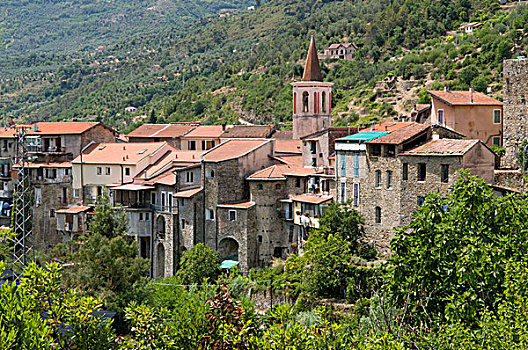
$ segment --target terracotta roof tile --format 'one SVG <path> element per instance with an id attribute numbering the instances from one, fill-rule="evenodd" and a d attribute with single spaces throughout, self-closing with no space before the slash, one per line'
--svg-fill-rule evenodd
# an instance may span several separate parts
<path id="1" fill-rule="evenodd" d="M 96 144 L 86 150 L 82 157 L 82 163 L 103 164 L 137 164 L 137 162 L 164 147 L 170 150 L 171 149 L 175 149 L 166 142 L 147 142 L 143 143 L 104 143 Z M 81 163 L 81 156 L 79 156 L 71 163 Z"/>
<path id="2" fill-rule="evenodd" d="M 291 130 L 278 130 L 276 131 L 275 131 L 271 137 L 271 138 L 276 139 L 292 140 L 293 138 L 293 131 Z"/>
<path id="3" fill-rule="evenodd" d="M 300 168 L 304 167 L 303 166 L 302 155 L 297 155 L 291 156 L 293 155 L 290 155 L 286 156 L 274 156 L 271 158 L 277 161 L 281 164 L 287 164 L 293 167 Z"/>
<path id="4" fill-rule="evenodd" d="M 222 135 L 223 131 L 224 133 L 222 125 L 200 125 L 195 128 L 183 136 L 191 138 L 195 137 L 214 138 L 218 138 Z"/>
<path id="5" fill-rule="evenodd" d="M 31 168 L 69 168 L 72 166 L 71 162 L 52 162 L 48 163 L 44 162 L 30 162 L 26 164 L 26 167 Z M 20 164 L 16 164 L 12 166 L 17 168 L 20 167 Z"/>
<path id="6" fill-rule="evenodd" d="M 201 187 L 193 189 L 178 192 L 173 195 L 174 197 L 185 198 L 189 198 L 202 191 L 204 189 Z"/>
<path id="7" fill-rule="evenodd" d="M 387 122 L 379 124 L 375 124 L 373 128 L 371 127 L 365 128 L 359 131 L 360 132 L 375 131 L 386 131 L 391 132 L 395 130 L 409 126 L 415 124 L 414 122 Z"/>
<path id="8" fill-rule="evenodd" d="M 267 125 L 234 125 L 234 126 L 227 128 L 225 132 L 222 133 L 221 137 L 224 138 L 265 138 L 269 137 L 270 133 L 272 132 L 273 126 Z"/>
<path id="9" fill-rule="evenodd" d="M 416 123 L 392 131 L 388 134 L 372 140 L 365 142 L 371 144 L 400 144 L 413 138 L 422 133 L 429 128 L 429 125 L 422 124 Z"/>
<path id="10" fill-rule="evenodd" d="M 26 135 L 71 135 L 82 134 L 96 126 L 101 125 L 108 129 L 110 129 L 103 124 L 98 122 L 37 122 L 37 130 L 36 132 L 33 125 L 18 125 L 13 128 L 5 128 L 3 132 L 0 132 L 0 138 L 14 138 L 16 131 L 19 127 L 23 127 L 26 131 Z"/>
<path id="11" fill-rule="evenodd" d="M 481 141 L 477 140 L 471 140 L 449 139 L 441 139 L 437 140 L 434 140 L 399 155 L 420 156 L 461 156 L 467 153 L 473 147 Z"/>
<path id="12" fill-rule="evenodd" d="M 326 202 L 334 200 L 332 196 L 319 196 L 307 194 L 302 194 L 304 195 L 300 195 L 292 197 L 292 201 L 307 203 L 314 204 L 322 204 Z"/>
<path id="13" fill-rule="evenodd" d="M 248 200 L 243 200 L 241 201 L 225 203 L 221 203 L 217 205 L 218 207 L 235 208 L 246 209 L 255 205 L 255 202 L 252 202 Z"/>
<path id="14" fill-rule="evenodd" d="M 72 207 L 64 209 L 57 210 L 56 213 L 63 214 L 76 214 L 87 211 L 91 209 L 91 207 L 85 206 L 72 206 Z"/>
<path id="15" fill-rule="evenodd" d="M 287 140 L 277 139 L 275 142 L 275 153 L 299 154 L 302 154 L 302 141 L 300 140 Z"/>
<path id="16" fill-rule="evenodd" d="M 203 155 L 203 160 L 211 162 L 216 162 L 223 161 L 240 157 L 246 154 L 255 149 L 260 147 L 269 142 L 272 142 L 269 140 L 248 140 L 232 139 L 225 142 L 212 149 Z"/>
<path id="17" fill-rule="evenodd" d="M 195 127 L 195 125 L 191 124 L 143 124 L 128 134 L 128 137 L 132 137 L 153 138 L 157 137 L 159 138 L 180 137 Z"/>
<path id="18" fill-rule="evenodd" d="M 441 91 L 427 91 L 430 95 L 450 105 L 459 106 L 479 105 L 492 106 L 502 106 L 503 103 L 493 98 L 479 92 L 473 92 L 473 102 L 471 102 L 471 91 Z"/>

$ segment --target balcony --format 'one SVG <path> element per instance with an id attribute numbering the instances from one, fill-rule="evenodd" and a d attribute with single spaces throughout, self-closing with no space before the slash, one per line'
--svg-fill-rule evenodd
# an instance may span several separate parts
<path id="1" fill-rule="evenodd" d="M 47 153 L 56 154 L 54 155 L 62 154 L 66 152 L 65 147 L 55 146 L 48 146 L 48 147 L 40 145 L 28 145 L 27 149 L 28 153 Z"/>
<path id="2" fill-rule="evenodd" d="M 153 211 L 166 213 L 177 214 L 178 214 L 178 210 L 177 206 L 171 206 L 173 207 L 168 206 L 152 205 L 151 203 L 150 207 Z"/>

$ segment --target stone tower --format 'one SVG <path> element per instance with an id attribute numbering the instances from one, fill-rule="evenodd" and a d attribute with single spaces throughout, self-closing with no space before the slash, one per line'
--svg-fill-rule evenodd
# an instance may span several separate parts
<path id="1" fill-rule="evenodd" d="M 505 60 L 503 66 L 504 91 L 503 96 L 504 103 L 503 110 L 503 143 L 506 150 L 505 156 L 503 157 L 501 166 L 507 168 L 518 168 L 518 164 L 516 163 L 517 155 L 521 152 L 520 148 L 523 140 L 528 139 L 528 59 L 513 59 L 511 60 Z"/>
<path id="2" fill-rule="evenodd" d="M 323 82 L 315 41 L 312 36 L 303 74 L 302 81 L 292 83 L 293 89 L 293 138 L 297 139 L 313 133 L 330 127 L 332 118 L 331 115 L 331 95 L 333 83 L 327 83 Z"/>

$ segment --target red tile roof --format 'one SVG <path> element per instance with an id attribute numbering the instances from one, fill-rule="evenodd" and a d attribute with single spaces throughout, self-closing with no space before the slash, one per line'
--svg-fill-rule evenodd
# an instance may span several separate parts
<path id="1" fill-rule="evenodd" d="M 302 154 L 302 141 L 300 140 L 291 140 L 277 139 L 275 142 L 275 153 L 299 154 Z"/>
<path id="2" fill-rule="evenodd" d="M 438 140 L 434 140 L 413 149 L 405 152 L 399 155 L 420 156 L 462 156 L 468 152 L 468 151 L 481 141 L 477 140 L 471 140 L 449 139 L 440 139 Z"/>
<path id="3" fill-rule="evenodd" d="M 37 122 L 37 132 L 34 128 L 34 124 L 30 125 L 18 125 L 13 128 L 4 128 L 2 133 L 0 131 L 0 138 L 14 138 L 18 128 L 22 128 L 26 129 L 26 135 L 80 135 L 97 126 L 102 125 L 106 128 L 112 130 L 99 122 Z"/>
<path id="4" fill-rule="evenodd" d="M 297 155 L 291 156 L 293 155 L 288 155 L 286 156 L 276 156 L 270 157 L 273 159 L 277 161 L 281 164 L 287 164 L 293 167 L 302 168 L 303 166 L 302 157 L 301 155 Z"/>
<path id="5" fill-rule="evenodd" d="M 326 202 L 334 200 L 332 196 L 321 196 L 306 194 L 302 194 L 304 195 L 300 195 L 292 197 L 292 201 L 307 203 L 314 204 L 322 204 Z"/>
<path id="6" fill-rule="evenodd" d="M 291 170 L 290 166 L 289 166 L 285 164 L 280 164 L 282 165 L 274 165 L 264 169 L 258 171 L 252 174 L 248 179 L 251 180 L 256 180 L 267 179 L 265 180 L 276 179 L 285 180 L 286 178 L 284 176 L 284 171 Z"/>
<path id="7" fill-rule="evenodd" d="M 211 162 L 218 162 L 237 158 L 242 156 L 272 141 L 270 140 L 248 140 L 232 139 L 227 141 L 212 149 L 203 155 L 203 160 Z"/>
<path id="8" fill-rule="evenodd" d="M 72 206 L 72 207 L 65 209 L 61 209 L 56 211 L 56 213 L 63 214 L 76 214 L 81 213 L 87 211 L 91 209 L 91 207 L 83 206 Z"/>
<path id="9" fill-rule="evenodd" d="M 105 143 L 95 144 L 88 148 L 82 156 L 82 163 L 103 164 L 128 164 L 133 165 L 166 146 L 169 150 L 175 148 L 164 142 L 146 142 L 144 143 Z M 79 156 L 71 163 L 81 163 L 81 156 Z"/>
<path id="10" fill-rule="evenodd" d="M 243 200 L 241 201 L 230 203 L 221 203 L 216 206 L 220 207 L 233 208 L 246 209 L 255 205 L 255 202 L 252 202 L 247 200 Z"/>
<path id="11" fill-rule="evenodd" d="M 427 91 L 431 96 L 440 100 L 448 104 L 448 105 L 457 106 L 482 105 L 480 106 L 502 106 L 503 103 L 493 98 L 479 92 L 473 91 L 473 102 L 471 102 L 471 91 L 442 91 Z"/>
<path id="12" fill-rule="evenodd" d="M 415 124 L 414 122 L 387 122 L 379 124 L 375 124 L 373 128 L 371 127 L 365 128 L 359 131 L 360 132 L 375 131 L 386 131 L 391 132 L 395 130 L 409 126 Z"/>
<path id="13" fill-rule="evenodd" d="M 195 138 L 195 137 L 202 138 L 218 138 L 222 135 L 223 131 L 224 133 L 222 125 L 200 125 L 184 135 L 184 137 Z"/>
<path id="14" fill-rule="evenodd" d="M 275 131 L 271 137 L 271 138 L 275 139 L 292 140 L 293 138 L 293 131 L 291 130 L 277 130 L 279 131 Z"/>
<path id="15" fill-rule="evenodd" d="M 267 125 L 236 125 L 227 128 L 222 134 L 221 137 L 224 138 L 265 138 L 269 137 L 271 132 L 272 132 L 273 126 Z"/>
<path id="16" fill-rule="evenodd" d="M 25 166 L 29 168 L 69 168 L 72 166 L 71 162 L 52 162 L 48 163 L 44 162 L 30 162 L 25 165 Z M 17 168 L 20 167 L 20 164 L 16 164 L 12 166 Z"/>
<path id="17" fill-rule="evenodd" d="M 197 126 L 190 124 L 143 124 L 128 134 L 128 137 L 155 138 L 168 138 L 172 137 L 175 138 L 180 137 Z"/>
<path id="18" fill-rule="evenodd" d="M 384 136 L 371 140 L 365 143 L 372 144 L 400 144 L 413 138 L 421 134 L 430 127 L 428 125 L 415 123 L 395 130 Z"/>
<path id="19" fill-rule="evenodd" d="M 178 192 L 173 195 L 174 197 L 185 198 L 190 198 L 194 196 L 196 194 L 203 190 L 202 186 L 198 188 L 192 189 Z"/>

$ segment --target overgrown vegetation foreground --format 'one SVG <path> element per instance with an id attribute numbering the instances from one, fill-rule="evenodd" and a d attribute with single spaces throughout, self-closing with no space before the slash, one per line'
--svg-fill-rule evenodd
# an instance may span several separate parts
<path id="1" fill-rule="evenodd" d="M 5 349 L 525 349 L 528 345 L 528 257 L 528 202 L 522 195 L 496 197 L 489 186 L 479 179 L 462 173 L 447 199 L 433 193 L 415 214 L 410 225 L 400 230 L 392 243 L 393 254 L 386 262 L 374 261 L 372 249 L 364 242 L 361 217 L 347 205 L 333 205 L 321 220 L 321 230 L 311 233 L 302 256 L 294 256 L 243 277 L 239 273 L 221 274 L 218 268 L 218 255 L 200 243 L 184 253 L 177 276 L 155 281 L 145 280 L 147 262 L 137 257 L 137 249 L 124 234 L 125 222 L 122 213 L 115 215 L 106 198 L 99 201 L 89 235 L 69 254 L 62 253 L 62 259 L 72 261 L 73 267 L 61 268 L 57 262 L 31 264 L 19 285 L 6 283 L 0 287 L 0 348 Z M 270 286 L 274 295 L 292 301 L 265 309 L 255 296 L 260 294 L 268 301 Z M 114 321 L 103 321 L 93 312 L 106 307 L 119 313 Z M 54 255 L 61 255 L 59 246 Z"/>

